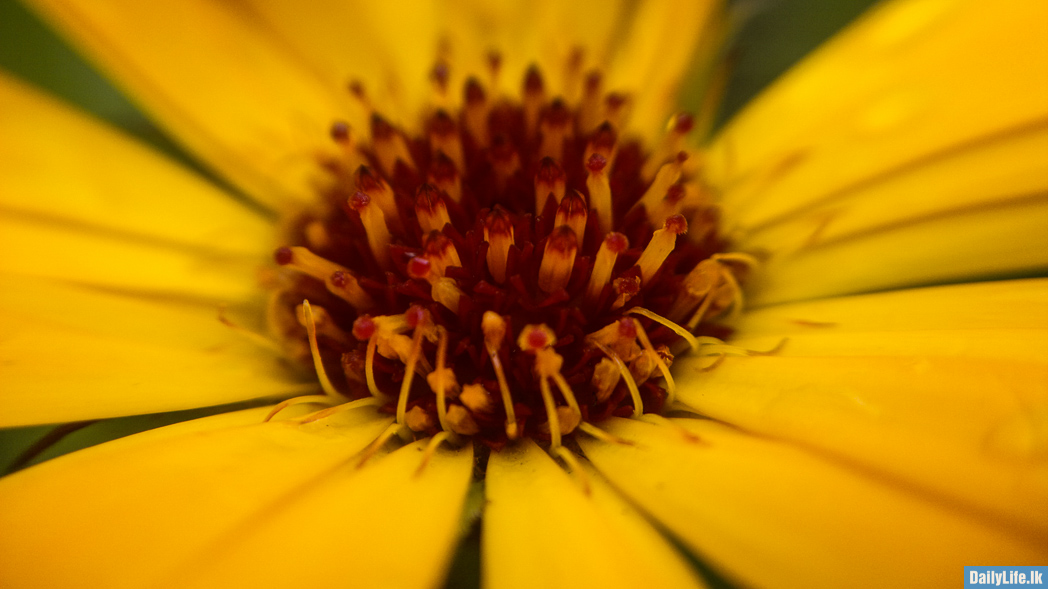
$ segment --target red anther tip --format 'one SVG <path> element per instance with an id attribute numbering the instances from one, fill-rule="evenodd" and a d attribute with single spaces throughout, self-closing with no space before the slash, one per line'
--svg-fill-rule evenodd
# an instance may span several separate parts
<path id="1" fill-rule="evenodd" d="M 622 107 L 626 103 L 627 99 L 625 95 L 618 93 L 612 93 L 607 95 L 606 100 L 606 105 L 614 110 Z"/>
<path id="2" fill-rule="evenodd" d="M 467 104 L 475 104 L 483 102 L 485 99 L 485 93 L 479 81 L 476 78 L 472 77 L 467 80 L 465 88 L 465 99 Z"/>
<path id="3" fill-rule="evenodd" d="M 689 157 L 688 153 L 685 151 L 681 151 L 677 153 L 676 159 L 678 163 L 684 163 Z"/>
<path id="4" fill-rule="evenodd" d="M 349 200 L 349 204 L 354 210 L 359 211 L 367 207 L 370 203 L 371 199 L 365 192 L 357 191 Z"/>
<path id="5" fill-rule="evenodd" d="M 604 240 L 604 243 L 612 253 L 619 254 L 629 248 L 629 240 L 624 234 L 617 232 L 612 232 L 607 234 Z"/>
<path id="6" fill-rule="evenodd" d="M 495 50 L 490 50 L 487 55 L 487 60 L 489 68 L 494 71 L 498 71 L 500 69 L 502 62 L 502 54 Z"/>
<path id="7" fill-rule="evenodd" d="M 527 336 L 527 344 L 532 349 L 541 349 L 550 345 L 549 339 L 547 335 L 543 330 L 537 329 L 532 329 Z"/>
<path id="8" fill-rule="evenodd" d="M 277 264 L 282 265 L 286 265 L 292 262 L 293 258 L 293 253 L 291 249 L 287 247 L 281 247 L 274 251 L 274 258 Z"/>
<path id="9" fill-rule="evenodd" d="M 490 234 L 503 235 L 509 235 L 512 230 L 512 224 L 509 216 L 502 207 L 496 206 L 486 217 L 484 221 L 485 227 Z"/>
<path id="10" fill-rule="evenodd" d="M 377 326 L 370 315 L 365 314 L 360 316 L 353 322 L 352 334 L 357 340 L 364 341 L 369 340 L 374 334 Z"/>
<path id="11" fill-rule="evenodd" d="M 332 124 L 329 132 L 332 139 L 340 143 L 347 141 L 350 136 L 350 127 L 345 121 L 337 121 Z"/>
<path id="12" fill-rule="evenodd" d="M 618 332 L 621 337 L 629 339 L 633 339 L 636 337 L 637 333 L 634 321 L 630 318 L 623 318 L 618 321 Z"/>
<path id="13" fill-rule="evenodd" d="M 424 279 L 429 275 L 431 267 L 430 261 L 426 258 L 422 256 L 415 256 L 408 261 L 407 266 L 407 272 L 410 277 L 417 279 Z"/>
<path id="14" fill-rule="evenodd" d="M 532 64 L 528 69 L 525 76 L 524 89 L 525 93 L 542 93 L 544 85 L 542 77 L 537 65 Z"/>
<path id="15" fill-rule="evenodd" d="M 607 164 L 607 159 L 603 156 L 597 153 L 593 153 L 587 161 L 586 164 L 586 168 L 591 172 L 595 173 L 599 172 L 605 168 Z"/>
<path id="16" fill-rule="evenodd" d="M 425 237 L 424 248 L 427 254 L 437 257 L 443 255 L 447 248 L 453 246 L 452 240 L 437 230 L 433 230 Z"/>
<path id="17" fill-rule="evenodd" d="M 567 254 L 573 250 L 577 249 L 577 237 L 573 229 L 566 225 L 561 225 L 554 229 L 548 239 L 548 246 L 551 250 Z"/>
<path id="18" fill-rule="evenodd" d="M 687 232 L 688 225 L 686 220 L 682 215 L 678 214 L 665 219 L 664 228 L 675 233 L 677 235 L 681 235 Z"/>
<path id="19" fill-rule="evenodd" d="M 588 93 L 596 93 L 599 89 L 602 79 L 602 74 L 597 70 L 592 70 L 587 76 L 585 82 L 585 88 Z"/>
<path id="20" fill-rule="evenodd" d="M 665 199 L 671 203 L 676 203 L 683 199 L 686 193 L 684 186 L 680 184 L 676 184 L 669 186 Z"/>
<path id="21" fill-rule="evenodd" d="M 420 305 L 412 305 L 405 313 L 405 321 L 410 328 L 414 328 L 424 321 L 425 311 Z"/>
<path id="22" fill-rule="evenodd" d="M 447 89 L 446 88 L 450 74 L 449 67 L 447 63 L 441 60 L 436 63 L 433 67 L 430 75 L 431 79 L 443 89 Z"/>
<path id="23" fill-rule="evenodd" d="M 563 181 L 565 177 L 564 172 L 554 159 L 550 157 L 544 157 L 540 162 L 537 174 L 537 179 L 541 182 L 549 184 L 559 181 Z"/>
<path id="24" fill-rule="evenodd" d="M 685 134 L 691 131 L 694 127 L 695 122 L 693 116 L 688 113 L 679 113 L 676 118 L 674 129 L 676 133 Z"/>
<path id="25" fill-rule="evenodd" d="M 330 279 L 333 285 L 339 288 L 344 288 L 348 283 L 348 277 L 346 273 L 342 270 L 338 270 L 331 274 Z"/>
<path id="26" fill-rule="evenodd" d="M 376 139 L 387 139 L 393 135 L 394 129 L 387 120 L 377 113 L 373 113 L 371 117 L 371 124 L 372 136 Z"/>

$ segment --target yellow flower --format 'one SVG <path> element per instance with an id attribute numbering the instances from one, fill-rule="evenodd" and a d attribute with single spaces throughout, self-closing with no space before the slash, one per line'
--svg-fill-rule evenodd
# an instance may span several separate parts
<path id="1" fill-rule="evenodd" d="M 266 424 L 266 406 L 180 423 L 77 452 L 0 480 L 0 587 L 432 586 L 441 583 L 458 540 L 462 509 L 481 509 L 482 576 L 485 586 L 696 586 L 696 572 L 660 531 L 667 532 L 726 579 L 753 586 L 942 586 L 960 581 L 966 564 L 1044 564 L 1048 540 L 1048 280 L 1032 278 L 917 288 L 929 285 L 1042 274 L 1048 266 L 1048 42 L 1042 32 L 1048 9 L 1036 1 L 999 8 L 977 0 L 910 0 L 881 6 L 782 78 L 709 143 L 703 172 L 717 191 L 734 248 L 766 257 L 748 292 L 751 309 L 738 321 L 732 344 L 755 350 L 790 341 L 775 355 L 727 359 L 705 372 L 695 357 L 674 362 L 678 399 L 693 415 L 606 421 L 606 429 L 630 445 L 578 435 L 571 475 L 531 441 L 522 441 L 488 457 L 481 501 L 465 500 L 475 466 L 470 446 L 440 448 L 419 472 L 425 439 L 374 457 L 361 469 L 353 461 L 393 420 L 365 407 L 302 424 L 311 406 L 293 406 Z M 312 391 L 270 353 L 215 319 L 217 305 L 236 325 L 262 331 L 256 271 L 279 243 L 272 219 L 114 132 L 5 77 L 0 77 L 0 426 L 54 423 L 281 397 Z M 508 78 L 535 59 L 547 66 L 576 43 L 608 50 L 609 84 L 638 91 L 633 129 L 647 137 L 664 117 L 694 38 L 702 28 L 698 5 L 645 4 L 629 28 L 619 29 L 615 10 L 522 1 L 516 14 L 470 2 L 449 10 L 428 4 L 395 16 L 379 3 L 240 3 L 40 0 L 42 9 L 102 62 L 170 131 L 245 194 L 272 210 L 286 212 L 312 198 L 327 125 L 354 109 L 337 91 L 349 72 L 370 82 L 371 97 L 406 125 L 421 104 L 431 48 L 447 30 L 451 48 L 501 46 Z"/>

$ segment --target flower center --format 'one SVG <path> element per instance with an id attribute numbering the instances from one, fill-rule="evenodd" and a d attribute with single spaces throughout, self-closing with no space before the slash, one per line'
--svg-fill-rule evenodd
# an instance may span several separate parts
<path id="1" fill-rule="evenodd" d="M 304 361 L 312 361 L 329 396 L 342 401 L 372 397 L 405 428 L 426 436 L 444 432 L 473 437 L 495 448 L 524 435 L 553 442 L 579 429 L 591 431 L 605 418 L 661 411 L 673 394 L 673 356 L 697 341 L 692 334 L 723 335 L 724 331 L 705 322 L 738 304 L 738 274 L 746 269 L 737 257 L 718 255 L 726 246 L 716 230 L 717 213 L 698 174 L 699 165 L 680 148 L 693 123 L 688 115 L 675 116 L 662 143 L 652 150 L 621 136 L 629 99 L 602 91 L 599 72 L 578 80 L 580 98 L 574 103 L 547 95 L 540 71 L 528 70 L 519 99 L 493 98 L 477 79 L 467 81 L 460 110 L 436 109 L 425 116 L 422 135 L 410 136 L 373 111 L 370 144 L 358 145 L 346 124 L 334 123 L 331 134 L 345 157 L 329 166 L 338 180 L 325 194 L 323 210 L 305 215 L 294 234 L 294 245 L 280 248 L 274 258 L 287 271 L 270 318 Z M 446 69 L 434 69 L 435 86 L 446 91 Z M 362 87 L 353 91 L 366 103 Z"/>

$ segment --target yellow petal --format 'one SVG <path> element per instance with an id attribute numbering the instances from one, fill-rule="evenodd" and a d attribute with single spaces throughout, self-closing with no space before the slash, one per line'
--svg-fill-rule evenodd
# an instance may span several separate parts
<path id="1" fill-rule="evenodd" d="M 176 576 L 170 583 L 172 587 L 226 587 L 249 586 L 280 587 L 385 587 L 410 589 L 437 586 L 444 579 L 456 542 L 460 513 L 472 472 L 472 445 L 459 450 L 438 450 L 421 473 L 416 475 L 426 441 L 420 441 L 379 459 L 373 459 L 360 471 L 350 464 L 338 468 L 296 496 L 291 497 L 232 534 L 192 566 L 185 579 Z"/>
<path id="2" fill-rule="evenodd" d="M 316 484 L 334 469 L 345 469 L 348 459 L 372 440 L 390 420 L 367 410 L 349 411 L 302 427 L 289 422 L 262 423 L 264 409 L 228 416 L 222 415 L 177 425 L 74 453 L 0 480 L 0 585 L 15 587 L 157 587 L 194 561 L 210 556 L 230 538 L 243 535 L 259 521 L 295 501 L 295 494 Z M 308 517 L 301 525 L 318 521 Z"/>
<path id="3" fill-rule="evenodd" d="M 755 299 L 765 303 L 1045 267 L 1045 260 L 1024 250 L 1041 235 L 1029 223 L 1001 234 L 1006 208 L 1019 216 L 1044 199 L 1048 184 L 1044 154 L 1048 121 L 1048 79 L 1038 74 L 1048 67 L 1048 43 L 1039 24 L 1048 18 L 1044 4 L 1029 1 L 1006 11 L 972 0 L 911 0 L 888 4 L 872 12 L 790 73 L 760 97 L 727 128 L 712 147 L 706 172 L 723 192 L 722 201 L 739 248 L 768 251 L 772 258 L 767 270 L 769 281 Z M 968 251 L 946 256 L 962 243 L 937 241 L 944 234 L 968 229 L 984 211 L 997 224 L 970 239 L 985 246 L 982 255 L 968 261 Z M 830 276 L 841 269 L 847 276 Z"/>
<path id="4" fill-rule="evenodd" d="M 5 130 L 0 137 L 0 214 L 64 225 L 67 229 L 79 229 L 137 240 L 229 254 L 264 255 L 273 249 L 274 231 L 270 222 L 218 189 L 138 143 L 10 77 L 0 74 L 0 126 Z"/>
<path id="5" fill-rule="evenodd" d="M 293 380 L 279 358 L 220 322 L 220 310 L 216 307 L 134 297 L 0 274 L 0 427 L 62 422 L 201 407 L 300 391 L 304 385 Z"/>
<path id="6" fill-rule="evenodd" d="M 790 440 L 871 469 L 946 502 L 960 505 L 977 516 L 1030 533 L 1048 535 L 1048 326 L 1048 279 L 941 287 L 770 307 L 746 314 L 732 343 L 749 349 L 769 349 L 787 337 L 783 350 L 768 357 L 729 358 L 710 372 L 699 372 L 696 358 L 684 358 L 675 364 L 679 399 L 702 413 L 763 435 Z"/>
<path id="7" fill-rule="evenodd" d="M 158 120 L 196 154 L 254 198 L 280 209 L 295 201 L 311 201 L 315 192 L 310 184 L 318 178 L 314 153 L 327 147 L 327 129 L 340 112 L 337 97 L 340 88 L 330 88 L 320 82 L 234 4 L 192 0 L 154 5 L 125 0 L 88 1 L 66 0 L 40 0 L 33 3 L 91 55 Z"/>
<path id="8" fill-rule="evenodd" d="M 1048 17 L 1048 6 L 1038 2 L 1020 2 L 1006 10 L 975 0 L 908 0 L 886 4 L 867 15 L 796 67 L 757 99 L 726 128 L 712 149 L 709 172 L 720 186 L 728 188 L 723 202 L 747 228 L 828 197 L 843 188 L 883 175 L 970 142 L 1043 121 L 1048 115 L 1048 78 L 1040 74 L 1048 64 L 1048 42 L 1041 25 Z"/>
<path id="9" fill-rule="evenodd" d="M 793 447 L 753 437 L 708 420 L 672 420 L 691 434 L 637 421 L 615 420 L 609 430 L 638 444 L 633 447 L 581 438 L 580 443 L 597 468 L 625 493 L 712 564 L 746 585 L 784 587 L 943 587 L 957 582 L 967 562 L 1042 563 L 1046 555 L 1043 540 L 1024 540 L 855 471 L 822 460 Z"/>
<path id="10" fill-rule="evenodd" d="M 619 496 L 587 465 L 582 465 L 585 483 L 573 479 L 533 442 L 527 439 L 517 446 L 492 454 L 488 464 L 485 493 L 487 501 L 482 537 L 484 586 L 493 589 L 547 587 L 702 587 L 693 571 L 659 533 Z M 589 494 L 585 493 L 581 484 L 588 484 Z"/>

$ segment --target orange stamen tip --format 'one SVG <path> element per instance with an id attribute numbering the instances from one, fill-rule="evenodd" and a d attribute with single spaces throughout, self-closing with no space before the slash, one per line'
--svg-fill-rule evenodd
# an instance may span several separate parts
<path id="1" fill-rule="evenodd" d="M 458 174 L 455 164 L 447 155 L 442 152 L 438 152 L 434 158 L 429 171 L 430 176 L 434 182 L 449 182 L 454 181 Z"/>
<path id="2" fill-rule="evenodd" d="M 349 199 L 349 204 L 355 211 L 359 212 L 366 208 L 371 202 L 371 198 L 366 193 L 358 191 Z"/>
<path id="3" fill-rule="evenodd" d="M 371 117 L 371 127 L 372 137 L 378 140 L 382 140 L 391 138 L 394 135 L 395 131 L 392 125 L 383 117 L 377 113 L 373 113 Z"/>
<path id="4" fill-rule="evenodd" d="M 607 159 L 602 155 L 598 153 L 592 153 L 586 163 L 586 168 L 593 173 L 598 173 L 606 167 L 607 163 Z"/>
<path id="5" fill-rule="evenodd" d="M 351 80 L 347 86 L 348 90 L 357 98 L 361 100 L 365 99 L 366 95 L 365 88 L 363 84 L 360 80 Z"/>
<path id="6" fill-rule="evenodd" d="M 450 69 L 447 63 L 441 60 L 434 65 L 430 73 L 430 79 L 439 86 L 442 92 L 446 91 L 450 75 Z"/>
<path id="7" fill-rule="evenodd" d="M 490 235 L 511 235 L 513 228 L 511 219 L 504 209 L 500 206 L 496 206 L 485 218 L 484 223 L 485 228 Z"/>
<path id="8" fill-rule="evenodd" d="M 585 82 L 585 89 L 587 93 L 596 93 L 599 91 L 602 80 L 602 75 L 600 71 L 594 70 L 587 74 Z"/>
<path id="9" fill-rule="evenodd" d="M 533 64 L 528 69 L 525 75 L 524 88 L 525 94 L 533 94 L 543 92 L 544 88 L 544 84 L 541 73 L 537 66 Z"/>
<path id="10" fill-rule="evenodd" d="M 676 157 L 676 161 L 679 163 L 684 163 L 689 157 L 688 153 L 685 151 L 679 151 Z"/>
<path id="11" fill-rule="evenodd" d="M 612 232 L 607 234 L 604 240 L 604 244 L 612 253 L 619 254 L 629 248 L 629 240 L 624 234 L 617 232 Z"/>
<path id="12" fill-rule="evenodd" d="M 665 198 L 671 205 L 679 202 L 685 197 L 686 193 L 685 187 L 680 184 L 673 184 L 668 190 Z"/>
<path id="13" fill-rule="evenodd" d="M 558 99 L 552 102 L 544 114 L 544 122 L 549 125 L 558 128 L 567 127 L 571 121 L 571 114 L 567 107 L 562 100 Z"/>
<path id="14" fill-rule="evenodd" d="M 383 187 L 379 178 L 369 166 L 361 165 L 357 170 L 355 177 L 355 181 L 357 189 L 364 192 L 370 192 L 374 190 L 379 190 Z"/>
<path id="15" fill-rule="evenodd" d="M 373 336 L 377 328 L 377 324 L 370 315 L 362 314 L 353 323 L 352 333 L 355 338 L 360 341 L 367 341 Z"/>
<path id="16" fill-rule="evenodd" d="M 418 189 L 416 195 L 416 210 L 425 213 L 433 213 L 439 208 L 446 207 L 444 200 L 436 187 L 427 183 L 423 183 Z"/>
<path id="17" fill-rule="evenodd" d="M 565 174 L 563 170 L 552 157 L 544 157 L 540 162 L 536 176 L 536 180 L 542 183 L 551 185 L 557 182 L 563 182 L 565 179 Z"/>
<path id="18" fill-rule="evenodd" d="M 558 208 L 558 220 L 562 214 L 569 220 L 580 216 L 584 218 L 587 214 L 587 209 L 585 199 L 577 191 L 573 191 L 573 193 L 565 196 Z"/>
<path id="19" fill-rule="evenodd" d="M 285 265 L 289 264 L 293 261 L 294 257 L 293 251 L 288 247 L 279 247 L 274 253 L 274 259 L 278 265 Z"/>
<path id="20" fill-rule="evenodd" d="M 457 130 L 457 124 L 445 110 L 438 110 L 435 114 L 430 124 L 430 132 L 438 136 L 443 137 L 451 136 L 455 134 Z"/>
<path id="21" fill-rule="evenodd" d="M 677 214 L 670 217 L 665 220 L 664 227 L 667 230 L 672 232 L 677 235 L 681 235 L 687 232 L 688 225 L 686 219 L 681 215 Z"/>
<path id="22" fill-rule="evenodd" d="M 420 256 L 415 256 L 408 261 L 406 269 L 409 276 L 416 279 L 426 279 L 429 275 L 431 270 L 432 264 L 427 258 Z"/>
<path id="23" fill-rule="evenodd" d="M 502 55 L 498 51 L 492 50 L 487 53 L 487 60 L 488 66 L 493 72 L 497 72 L 501 68 L 502 62 Z"/>
<path id="24" fill-rule="evenodd" d="M 469 105 L 475 105 L 485 102 L 486 95 L 479 81 L 475 78 L 472 77 L 467 80 L 464 93 L 466 103 Z"/>

